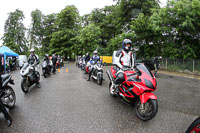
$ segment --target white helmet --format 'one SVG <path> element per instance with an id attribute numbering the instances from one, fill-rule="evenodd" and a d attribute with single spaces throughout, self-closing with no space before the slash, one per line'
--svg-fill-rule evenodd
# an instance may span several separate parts
<path id="1" fill-rule="evenodd" d="M 30 52 L 34 52 L 35 50 L 33 47 L 30 51 Z"/>
<path id="2" fill-rule="evenodd" d="M 96 50 L 92 53 L 94 54 L 98 54 L 98 51 Z"/>

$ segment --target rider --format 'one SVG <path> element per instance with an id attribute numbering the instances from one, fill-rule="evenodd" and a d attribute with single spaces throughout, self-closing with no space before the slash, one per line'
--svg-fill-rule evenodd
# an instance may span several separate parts
<path id="1" fill-rule="evenodd" d="M 95 64 L 99 61 L 100 61 L 100 56 L 98 56 L 98 51 L 96 50 L 92 53 L 94 54 L 93 57 L 90 58 L 90 63 L 94 65 Z M 91 67 L 91 69 L 89 73 L 89 77 L 88 77 L 87 81 L 90 81 L 90 79 L 93 69 L 93 67 Z"/>
<path id="2" fill-rule="evenodd" d="M 82 57 L 82 61 L 85 61 L 86 56 L 84 54 Z"/>
<path id="3" fill-rule="evenodd" d="M 43 62 L 44 61 L 48 62 L 47 63 L 48 66 L 50 63 L 49 55 L 47 54 L 45 54 Z"/>
<path id="4" fill-rule="evenodd" d="M 53 65 L 53 73 L 57 72 L 56 71 L 56 66 L 57 58 L 55 54 L 52 55 L 52 60 L 51 58 Z"/>
<path id="5" fill-rule="evenodd" d="M 47 65 L 47 68 L 51 69 L 49 67 L 50 62 L 49 59 L 49 55 L 47 54 L 45 54 L 43 62 L 46 61 Z"/>
<path id="6" fill-rule="evenodd" d="M 47 54 L 46 53 L 44 57 L 44 61 L 50 62 L 49 61 L 49 55 Z"/>
<path id="7" fill-rule="evenodd" d="M 56 67 L 59 68 L 61 64 L 61 58 L 59 54 L 57 58 L 58 64 L 56 65 L 60 65 Z"/>
<path id="8" fill-rule="evenodd" d="M 124 39 L 122 43 L 122 49 L 117 51 L 116 55 L 115 56 L 120 60 L 116 60 L 116 63 L 117 65 L 115 69 L 116 69 L 116 74 L 117 72 L 116 76 L 118 77 L 114 80 L 114 83 L 115 87 L 112 87 L 113 91 L 112 89 L 112 93 L 114 90 L 113 88 L 116 88 L 117 90 L 115 91 L 118 91 L 118 87 L 125 79 L 124 78 L 124 69 L 129 68 L 131 67 L 132 63 L 132 53 L 131 51 L 132 41 L 128 39 Z"/>
<path id="9" fill-rule="evenodd" d="M 154 65 L 156 72 L 159 66 L 160 60 L 159 62 L 159 57 L 157 55 L 154 59 Z"/>
<path id="10" fill-rule="evenodd" d="M 60 63 L 60 59 L 61 59 L 59 54 L 57 59 Z"/>
<path id="11" fill-rule="evenodd" d="M 86 53 L 85 60 L 86 64 L 90 59 L 89 53 Z"/>
<path id="12" fill-rule="evenodd" d="M 30 50 L 30 55 L 28 59 L 28 63 L 32 65 L 34 64 L 35 66 L 39 64 L 40 62 L 40 61 L 37 55 L 34 53 L 36 51 L 33 49 Z"/>
<path id="13" fill-rule="evenodd" d="M 28 58 L 28 63 L 34 66 L 34 74 L 37 75 L 36 73 L 37 69 L 36 71 L 35 66 L 37 66 L 40 62 L 39 57 L 35 54 L 35 50 L 32 48 L 30 51 L 30 56 Z M 38 86 L 40 87 L 39 81 L 37 81 Z"/>

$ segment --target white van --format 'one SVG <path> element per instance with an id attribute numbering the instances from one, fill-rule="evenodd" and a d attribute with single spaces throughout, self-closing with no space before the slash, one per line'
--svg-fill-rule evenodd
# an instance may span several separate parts
<path id="1" fill-rule="evenodd" d="M 19 55 L 18 59 L 19 63 L 20 70 L 23 66 L 24 64 L 25 63 L 27 62 L 27 56 L 25 55 Z"/>

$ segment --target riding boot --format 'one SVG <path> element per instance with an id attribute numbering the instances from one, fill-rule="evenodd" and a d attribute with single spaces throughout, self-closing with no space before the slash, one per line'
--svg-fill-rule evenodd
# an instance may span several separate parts
<path id="1" fill-rule="evenodd" d="M 91 75 L 91 74 L 90 72 L 87 80 L 88 81 L 90 81 Z"/>
<path id="2" fill-rule="evenodd" d="M 89 73 L 89 75 L 87 81 L 91 81 L 90 80 L 92 73 L 92 69 Z"/>

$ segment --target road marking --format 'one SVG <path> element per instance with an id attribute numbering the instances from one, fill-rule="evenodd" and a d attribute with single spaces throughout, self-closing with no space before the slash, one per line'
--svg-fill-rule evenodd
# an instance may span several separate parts
<path id="1" fill-rule="evenodd" d="M 60 72 L 60 68 L 58 68 L 58 72 Z"/>
<path id="2" fill-rule="evenodd" d="M 68 72 L 68 68 L 66 68 L 66 72 Z"/>

